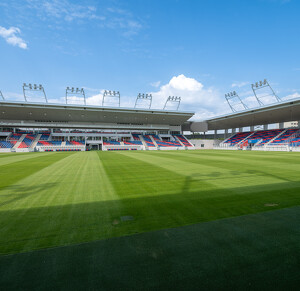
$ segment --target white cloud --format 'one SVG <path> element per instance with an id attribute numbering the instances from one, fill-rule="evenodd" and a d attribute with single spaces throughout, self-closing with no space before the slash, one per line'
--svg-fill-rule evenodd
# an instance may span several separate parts
<path id="1" fill-rule="evenodd" d="M 150 85 L 156 88 L 158 88 L 160 86 L 161 82 L 162 81 L 158 81 L 150 83 Z"/>
<path id="2" fill-rule="evenodd" d="M 11 27 L 7 29 L 4 27 L 0 26 L 0 36 L 5 39 L 6 42 L 14 46 L 18 46 L 18 47 L 23 49 L 27 49 L 27 43 L 20 37 L 17 35 L 21 34 L 21 30 L 19 28 L 15 27 Z"/>
<path id="3" fill-rule="evenodd" d="M 103 106 L 102 105 L 102 98 L 103 98 L 102 96 L 103 92 L 102 92 L 98 94 L 96 94 L 86 98 L 86 101 L 87 105 Z"/>
<path id="4" fill-rule="evenodd" d="M 236 87 L 240 88 L 245 86 L 251 83 L 247 82 L 234 82 L 231 86 L 232 88 Z"/>
<path id="5" fill-rule="evenodd" d="M 298 92 L 294 92 L 296 93 L 290 94 L 288 95 L 280 99 L 285 100 L 300 98 L 300 94 Z"/>
<path id="6" fill-rule="evenodd" d="M 137 34 L 143 27 L 142 22 L 129 11 L 114 7 L 110 7 L 105 9 L 97 9 L 97 6 L 87 6 L 80 4 L 75 4 L 74 1 L 66 0 L 27 0 L 26 3 L 27 3 L 26 7 L 32 9 L 36 10 L 36 13 L 39 18 L 44 21 L 52 17 L 51 21 L 62 26 L 62 23 L 72 23 L 76 22 L 81 24 L 88 22 L 91 24 L 95 24 L 98 28 L 106 28 L 115 30 L 119 30 L 122 35 L 126 37 L 130 37 Z"/>
<path id="7" fill-rule="evenodd" d="M 161 86 L 158 91 L 150 92 L 153 97 L 153 108 L 163 108 L 164 105 L 168 96 L 176 96 L 181 97 L 181 101 L 180 110 L 185 110 L 192 111 L 196 112 L 194 119 L 204 119 L 213 116 L 229 112 L 229 108 L 225 101 L 225 99 L 221 97 L 221 94 L 214 88 L 206 88 L 202 83 L 197 80 L 193 78 L 186 77 L 186 76 L 182 74 L 177 76 L 172 77 L 170 81 L 166 84 Z M 168 106 L 167 110 L 168 109 L 173 109 L 177 108 L 175 103 L 174 106 Z"/>
<path id="8" fill-rule="evenodd" d="M 47 19 L 51 17 L 64 20 L 70 22 L 76 19 L 94 19 L 98 17 L 96 11 L 96 7 L 92 6 L 85 6 L 77 4 L 72 3 L 67 0 L 54 0 L 50 1 L 46 0 L 27 0 L 27 6 L 31 9 L 36 9 L 40 18 Z"/>

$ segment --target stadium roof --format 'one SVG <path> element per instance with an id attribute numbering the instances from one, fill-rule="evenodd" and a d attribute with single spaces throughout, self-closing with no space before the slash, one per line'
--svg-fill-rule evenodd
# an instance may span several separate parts
<path id="1" fill-rule="evenodd" d="M 138 109 L 122 108 L 100 107 L 95 106 L 81 105 L 38 103 L 4 101 L 0 101 L 0 119 L 3 123 L 5 120 L 45 122 L 68 123 L 95 123 L 100 124 L 110 123 L 139 125 L 144 124 L 177 125 L 181 125 L 193 116 L 193 112 L 170 111 L 151 109 Z"/>
<path id="2" fill-rule="evenodd" d="M 226 115 L 213 118 L 200 122 L 192 122 L 189 127 L 190 127 L 191 131 L 197 131 L 217 130 L 251 126 L 269 124 L 292 121 L 296 121 L 300 120 L 300 99 L 295 99 L 287 101 L 278 103 L 266 106 Z M 206 130 L 201 129 L 206 128 Z"/>

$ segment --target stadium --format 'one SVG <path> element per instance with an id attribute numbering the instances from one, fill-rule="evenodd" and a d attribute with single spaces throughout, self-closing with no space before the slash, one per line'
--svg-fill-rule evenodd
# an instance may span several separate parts
<path id="1" fill-rule="evenodd" d="M 212 1 L 92 0 L 1 0 L 0 8 L 0 290 L 258 290 L 299 290 L 300 280 L 300 92 L 299 86 L 300 62 L 298 44 L 300 2 L 293 0 Z"/>
<path id="2" fill-rule="evenodd" d="M 0 252 L 1 286 L 26 289 L 80 288 L 101 286 L 105 289 L 195 288 L 201 279 L 203 289 L 231 288 L 252 285 L 258 288 L 294 287 L 299 283 L 298 268 L 299 234 L 298 230 L 299 180 L 300 128 L 283 126 L 300 118 L 300 100 L 283 102 L 200 121 L 189 121 L 194 112 L 64 104 L 54 104 L 46 102 L 28 102 L 25 97 L 24 102 L 1 100 L 0 164 L 1 174 L 1 227 Z M 188 139 L 183 132 L 212 132 L 211 139 Z M 268 129 L 268 124 L 278 123 L 278 129 Z M 23 266 L 27 265 L 25 275 Z M 92 275 L 92 281 L 86 280 Z"/>

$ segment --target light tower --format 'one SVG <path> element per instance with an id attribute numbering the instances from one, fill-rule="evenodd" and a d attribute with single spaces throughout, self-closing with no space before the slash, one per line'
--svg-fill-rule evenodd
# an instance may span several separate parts
<path id="1" fill-rule="evenodd" d="M 86 99 L 85 95 L 84 88 L 80 88 L 68 87 L 66 89 L 66 103 L 67 105 L 69 100 L 73 100 L 74 102 L 74 98 L 78 99 L 82 99 L 83 97 L 84 105 L 86 105 Z"/>
<path id="2" fill-rule="evenodd" d="M 252 89 L 256 99 L 258 102 L 259 106 L 264 106 L 265 104 L 260 100 L 262 99 L 269 96 L 275 97 L 275 98 L 277 102 L 281 102 L 281 99 L 277 96 L 272 88 L 266 79 L 262 80 L 264 81 L 260 81 L 253 84 L 251 84 Z M 264 95 L 258 94 L 256 92 L 265 88 L 269 88 L 268 89 L 269 92 L 265 92 L 261 93 Z"/>
<path id="3" fill-rule="evenodd" d="M 244 110 L 249 109 L 247 105 L 243 102 L 239 96 L 236 91 L 233 91 L 226 94 L 225 95 L 226 100 L 232 111 L 235 112 L 240 111 L 236 109 L 237 106 L 241 107 L 242 106 Z"/>
<path id="4" fill-rule="evenodd" d="M 151 108 L 152 100 L 152 94 L 145 94 L 139 93 L 137 96 L 135 103 L 134 109 L 135 108 L 138 106 L 146 106 L 150 109 Z"/>
<path id="5" fill-rule="evenodd" d="M 3 95 L 0 89 L 0 96 L 1 100 L 5 101 L 3 100 L 5 100 Z"/>
<path id="6" fill-rule="evenodd" d="M 30 84 L 23 83 L 23 93 L 25 101 L 26 102 L 28 102 L 28 96 L 29 98 L 31 97 L 27 95 L 27 92 L 38 92 L 42 93 L 45 99 L 46 103 L 48 102 L 46 94 L 44 89 L 42 85 L 41 84 L 37 85 L 38 84 L 34 84 L 28 83 Z"/>
<path id="7" fill-rule="evenodd" d="M 103 106 L 105 106 L 105 101 L 107 104 L 107 100 L 109 100 L 108 103 L 108 105 L 111 105 L 113 102 L 113 105 L 115 105 L 117 101 L 118 107 L 120 107 L 120 92 L 118 91 L 105 90 L 103 94 L 102 105 Z"/>
<path id="8" fill-rule="evenodd" d="M 164 104 L 163 110 L 165 110 L 165 108 L 166 108 L 168 104 L 177 104 L 176 110 L 178 110 L 180 105 L 181 99 L 181 97 L 173 96 L 169 96 L 166 101 L 165 106 Z"/>

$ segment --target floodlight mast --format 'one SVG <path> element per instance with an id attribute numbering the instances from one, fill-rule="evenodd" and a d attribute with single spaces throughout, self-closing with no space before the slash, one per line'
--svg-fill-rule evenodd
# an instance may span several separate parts
<path id="1" fill-rule="evenodd" d="M 270 85 L 266 79 L 262 80 L 264 81 L 255 82 L 254 84 L 251 84 L 252 89 L 256 99 L 261 107 L 262 106 L 266 105 L 259 99 L 266 97 L 267 96 L 271 96 L 271 95 L 275 97 L 277 101 L 277 102 L 281 102 L 281 100 L 275 93 L 273 89 Z M 256 91 L 264 88 L 268 86 L 272 93 L 262 96 L 258 96 L 256 93 Z"/>
<path id="2" fill-rule="evenodd" d="M 0 89 L 0 96 L 3 101 L 5 100 L 5 99 Z"/>
<path id="3" fill-rule="evenodd" d="M 120 108 L 120 93 L 119 91 L 105 90 L 103 94 L 102 105 L 103 106 L 105 106 L 105 100 L 114 98 L 114 99 L 118 99 L 118 105 Z"/>
<path id="4" fill-rule="evenodd" d="M 176 110 L 178 111 L 180 105 L 181 99 L 181 97 L 173 96 L 169 96 L 167 99 L 163 108 L 164 111 L 168 103 L 177 103 L 177 107 Z"/>
<path id="5" fill-rule="evenodd" d="M 238 111 L 234 108 L 234 104 L 233 104 L 229 101 L 233 99 L 233 98 L 237 98 L 239 101 L 236 105 L 241 104 L 244 108 L 245 110 L 249 109 L 248 107 L 242 100 L 239 96 L 236 91 L 231 91 L 233 92 L 230 92 L 226 94 L 225 95 L 226 100 L 228 104 L 233 112 L 237 112 Z"/>
<path id="6" fill-rule="evenodd" d="M 134 109 L 135 108 L 139 105 L 138 102 L 140 100 L 150 101 L 149 102 L 149 107 L 148 107 L 150 110 L 152 103 L 152 94 L 145 94 L 139 93 L 137 96 L 135 103 Z M 144 101 L 143 103 L 145 103 Z"/>
<path id="7" fill-rule="evenodd" d="M 28 83 L 30 84 L 23 83 L 23 93 L 25 101 L 26 102 L 28 102 L 26 94 L 26 91 L 36 92 L 39 91 L 37 92 L 42 92 L 44 96 L 46 103 L 48 103 L 47 97 L 43 86 L 41 84 L 37 85 L 38 84 L 34 84 Z"/>
<path id="8" fill-rule="evenodd" d="M 83 98 L 84 102 L 84 105 L 86 105 L 86 98 L 84 88 L 67 87 L 66 90 L 66 104 L 68 104 L 68 101 L 69 97 L 75 96 L 75 97 L 77 96 Z"/>

